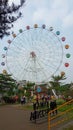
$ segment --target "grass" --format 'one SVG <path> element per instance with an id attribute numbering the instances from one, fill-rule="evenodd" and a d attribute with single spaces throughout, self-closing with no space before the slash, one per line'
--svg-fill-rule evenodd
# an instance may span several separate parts
<path id="1" fill-rule="evenodd" d="M 57 99 L 56 103 L 57 101 L 57 105 L 61 105 L 66 102 L 64 101 L 66 100 L 61 99 Z"/>
<path id="2" fill-rule="evenodd" d="M 64 111 L 69 110 L 67 109 L 72 109 L 73 108 L 73 104 L 69 104 L 64 106 L 60 108 L 59 107 L 59 111 L 63 112 Z"/>
<path id="3" fill-rule="evenodd" d="M 20 107 L 24 108 L 22 109 L 33 110 L 33 103 L 27 103 L 23 105 L 20 105 Z M 73 104 L 69 104 L 65 106 L 64 106 L 61 108 L 59 108 L 59 111 L 62 112 L 67 110 L 73 108 Z M 62 99 L 58 99 L 57 102 L 57 106 L 59 106 L 63 104 L 64 103 L 66 102 Z M 42 109 L 47 109 L 46 105 L 45 107 L 41 108 L 40 106 L 39 110 Z"/>
<path id="4" fill-rule="evenodd" d="M 24 109 L 22 110 L 33 110 L 33 106 L 27 103 L 22 105 L 21 104 L 17 107 Z"/>

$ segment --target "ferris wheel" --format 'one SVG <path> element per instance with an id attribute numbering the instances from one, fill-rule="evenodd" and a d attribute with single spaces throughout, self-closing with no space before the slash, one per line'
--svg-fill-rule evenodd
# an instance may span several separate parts
<path id="1" fill-rule="evenodd" d="M 46 25 L 43 25 L 40 27 L 39 28 L 37 24 L 35 24 L 34 27 L 26 26 L 26 28 L 24 30 L 20 29 L 18 34 L 16 35 L 14 32 L 12 35 L 13 37 L 11 41 L 10 39 L 6 42 L 8 42 L 8 46 L 6 46 L 3 48 L 5 52 L 5 54 L 2 54 L 2 58 L 5 60 L 0 64 L 3 66 L 7 66 L 7 69 L 11 75 L 19 81 L 20 81 L 24 80 L 34 82 L 36 83 L 47 82 L 50 77 L 56 73 L 56 72 L 60 67 L 62 63 L 63 59 L 63 47 L 62 42 L 66 41 L 65 40 L 65 37 L 59 38 L 60 32 L 61 31 L 56 31 L 56 33 L 53 32 L 53 27 L 51 27 L 47 29 Z M 68 67 L 69 65 L 69 63 L 65 63 L 65 67 Z M 68 43 L 65 47 L 67 50 L 69 47 Z M 66 54 L 67 58 L 71 57 L 70 56 L 70 54 Z M 5 70 L 6 69 L 2 70 L 5 71 Z M 63 75 L 63 72 L 62 73 Z"/>

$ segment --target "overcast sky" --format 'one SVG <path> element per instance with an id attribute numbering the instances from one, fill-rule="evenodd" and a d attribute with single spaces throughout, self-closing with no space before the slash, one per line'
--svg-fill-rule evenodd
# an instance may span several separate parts
<path id="1" fill-rule="evenodd" d="M 65 36 L 66 38 L 66 40 L 64 44 L 69 44 L 70 48 L 68 49 L 68 53 L 72 54 L 71 55 L 71 57 L 66 61 L 66 57 L 63 61 L 64 62 L 69 62 L 69 64 L 70 64 L 68 68 L 61 66 L 61 70 L 63 69 L 65 71 L 67 79 L 67 82 L 71 82 L 72 81 L 73 83 L 73 35 L 72 37 L 73 33 L 73 0 L 26 0 L 26 1 L 25 5 L 21 8 L 21 10 L 23 14 L 21 18 L 22 19 L 20 19 L 14 23 L 14 26 L 13 31 L 15 31 L 17 33 L 19 29 L 24 27 L 24 29 L 26 25 L 29 25 L 33 27 L 33 26 L 36 22 L 40 27 L 43 23 L 44 24 L 48 27 L 47 28 L 51 26 L 53 27 L 55 31 L 58 30 L 60 30 L 61 34 L 61 36 Z M 8 37 L 4 37 L 4 39 L 2 40 L 0 40 L 0 52 L 2 56 L 3 51 L 3 47 L 7 45 L 6 40 L 7 42 Z M 14 0 L 10 0 L 10 3 L 11 5 L 12 1 L 16 4 L 19 4 L 20 2 L 20 0 Z M 2 67 L 0 66 L 1 67 L 0 72 L 2 71 Z M 0 58 L 1 60 L 1 55 Z"/>

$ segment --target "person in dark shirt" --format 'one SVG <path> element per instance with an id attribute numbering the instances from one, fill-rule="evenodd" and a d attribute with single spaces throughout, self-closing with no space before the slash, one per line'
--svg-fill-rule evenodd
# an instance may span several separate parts
<path id="1" fill-rule="evenodd" d="M 56 110 L 57 106 L 56 100 L 52 100 L 50 103 L 50 110 L 51 110 L 53 115 L 56 114 L 57 114 L 57 108 Z M 53 110 L 56 109 L 55 111 Z"/>

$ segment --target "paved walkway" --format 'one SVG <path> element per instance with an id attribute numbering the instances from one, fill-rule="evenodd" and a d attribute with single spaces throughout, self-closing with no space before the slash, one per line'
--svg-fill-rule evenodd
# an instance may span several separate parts
<path id="1" fill-rule="evenodd" d="M 13 105 L 8 105 L 6 106 L 0 106 L 0 130 L 48 130 L 48 122 L 46 118 L 45 122 L 41 122 L 41 120 L 39 124 L 39 121 L 37 124 L 30 122 L 29 118 L 30 114 L 30 111 L 19 109 L 20 108 Z M 58 127 L 55 128 L 55 127 L 50 130 L 62 130 L 62 128 L 64 128 L 61 124 L 60 127 L 56 128 Z M 73 120 L 72 123 L 70 124 L 73 124 Z M 64 125 L 67 126 L 67 125 L 68 124 Z"/>
<path id="2" fill-rule="evenodd" d="M 18 107 L 8 106 L 0 106 L 0 130 L 48 130 L 48 126 L 47 122 L 45 122 L 41 124 L 36 124 L 32 123 L 29 121 L 29 117 L 30 111 L 26 111 L 25 109 L 25 111 L 17 108 Z"/>

